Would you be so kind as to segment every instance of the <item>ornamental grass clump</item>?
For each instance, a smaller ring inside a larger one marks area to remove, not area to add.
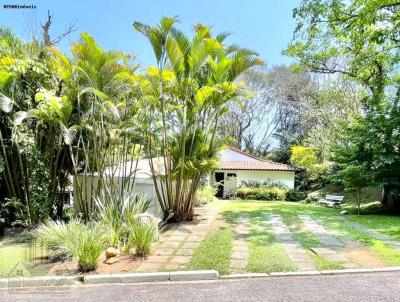
[[[136,255],[144,257],[150,254],[151,249],[151,245],[157,240],[159,232],[158,231],[158,226],[156,222],[150,221],[144,221],[139,217],[133,221],[126,224],[126,226],[129,236],[128,234],[127,246],[136,247]]]
[[[98,212],[98,222],[110,231],[109,244],[127,253],[136,248],[136,254],[144,257],[150,253],[152,243],[158,239],[158,223],[149,217],[151,216],[141,216],[149,209],[150,201],[146,196],[135,194],[137,193],[127,191],[118,196],[115,196],[105,189],[99,198],[95,198]]]
[[[76,259],[78,262],[78,270],[84,272],[94,270],[97,268],[100,255],[107,245],[108,231],[100,224],[91,223],[85,224],[79,220],[73,219],[68,223],[57,221],[50,221],[39,226],[35,232],[35,237],[46,247],[50,250],[52,259],[56,258],[66,260],[72,258]]]

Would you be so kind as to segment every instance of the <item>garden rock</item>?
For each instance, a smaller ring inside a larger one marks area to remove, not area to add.
[[[339,213],[342,215],[347,215],[348,213],[348,211],[346,210],[344,210]]]
[[[120,261],[119,257],[118,257],[114,256],[116,257],[111,257],[106,259],[105,262],[107,264],[112,264],[117,262]]]
[[[116,248],[110,247],[108,249],[107,247],[107,251],[106,249],[105,255],[107,259],[110,258],[117,256],[119,253],[119,252]]]

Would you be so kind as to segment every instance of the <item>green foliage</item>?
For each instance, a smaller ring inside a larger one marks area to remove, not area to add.
[[[52,257],[63,258],[74,257],[78,262],[78,267],[79,271],[84,272],[96,269],[98,264],[99,258],[107,243],[108,232],[102,225],[90,223],[91,224],[84,224],[80,221],[76,220],[72,220],[68,223],[57,221],[50,221],[45,224],[40,225],[35,231],[36,238],[42,242],[51,252]]]
[[[43,45],[37,41],[23,42],[8,31],[0,31],[0,143],[2,155],[7,167],[2,173],[5,198],[14,198],[20,201],[22,213],[22,225],[34,225],[50,217],[60,219],[63,215],[63,201],[59,192],[68,185],[68,175],[86,174],[96,171],[104,171],[106,166],[138,158],[129,149],[139,141],[140,136],[139,131],[140,127],[137,116],[140,93],[140,80],[134,73],[136,66],[132,64],[130,57],[120,52],[104,51],[89,34],[82,34],[80,41],[72,44],[72,57],[64,54],[51,45]],[[84,192],[78,183],[75,188],[75,200],[84,219],[89,220],[93,204],[93,200],[84,200],[94,192],[93,187]],[[99,173],[99,186],[102,187],[103,174]],[[13,217],[8,217],[6,221],[11,221]]]
[[[383,103],[378,108],[369,110],[366,115],[367,116],[354,118],[351,124],[343,125],[340,134],[340,140],[337,142],[333,142],[331,146],[335,160],[339,166],[338,178],[350,188],[357,186],[362,187],[362,183],[369,183],[384,188],[382,203],[400,209],[400,193],[399,195],[400,181],[399,175],[400,169],[400,157],[396,148],[400,142],[400,135],[397,129],[400,124],[400,118],[399,95],[393,97],[390,103]],[[352,174],[355,174],[353,181]]]
[[[318,71],[329,72],[335,71],[347,74],[361,82],[374,86],[374,89],[380,89],[382,77],[386,77],[397,68],[399,54],[397,50],[399,38],[398,28],[399,24],[399,3],[390,0],[374,1],[375,0],[357,1],[335,0],[321,1],[303,0],[298,8],[293,11],[297,22],[293,41],[287,48],[286,53],[299,59],[302,64]]]
[[[196,193],[196,202],[198,205],[202,204],[206,204],[214,201],[218,198],[215,197],[216,192],[216,188],[210,185],[203,185]]]
[[[285,200],[288,201],[293,201],[295,202],[305,200],[307,197],[307,193],[293,189],[289,189],[286,193],[285,196]]]
[[[132,221],[128,221],[125,227],[127,234],[127,242],[125,248],[130,247],[135,247],[137,255],[144,257],[150,254],[152,244],[157,240],[158,236],[158,224],[154,221],[146,221],[138,217]]]
[[[216,166],[218,152],[226,140],[218,136],[217,131],[220,118],[228,110],[227,105],[241,93],[240,86],[235,81],[239,75],[254,66],[262,64],[255,52],[235,46],[226,46],[224,42],[226,35],[213,35],[210,28],[200,24],[194,27],[194,36],[190,37],[175,26],[177,19],[164,17],[157,26],[150,26],[135,22],[134,27],[148,39],[153,49],[158,65],[147,70],[146,84],[143,88],[149,108],[145,123],[147,152],[150,158],[161,156],[166,175],[162,180],[164,189],[162,194],[159,185],[155,182],[156,191],[165,219],[173,211],[175,220],[192,220],[196,193],[202,177]]]
[[[113,195],[108,191],[104,191],[100,198],[96,198],[99,223],[109,230],[109,244],[125,251],[129,252],[131,248],[136,248],[136,253],[141,256],[149,255],[151,244],[158,239],[158,224],[149,217],[140,216],[148,210],[150,202],[145,196],[140,196],[126,189],[121,195]]]
[[[96,224],[94,225],[90,225],[85,228],[78,230],[77,234],[71,238],[71,242],[68,243],[71,253],[78,261],[78,271],[84,272],[93,270],[97,268],[99,259],[101,254],[104,250],[108,235],[107,232],[101,225]]]
[[[240,182],[240,186],[249,187],[253,187],[257,188],[262,187],[271,187],[284,188],[282,189],[287,188],[284,184],[280,182],[275,182],[270,180],[270,179],[267,179],[263,180],[243,180]]]
[[[317,150],[314,149],[316,148],[301,146],[293,146],[291,149],[291,161],[296,165],[301,168],[309,170],[316,173],[319,173],[320,171],[318,164],[319,162],[317,155]]]
[[[237,196],[242,199],[261,200],[284,200],[288,189],[271,186],[252,187],[242,186],[237,191]]]
[[[304,170],[296,175],[299,185],[302,190],[317,189],[323,186],[327,181],[327,175],[329,172],[329,162],[323,162],[318,155],[318,151],[315,147],[297,146],[293,146],[291,149],[291,153],[290,160],[294,165]]]
[[[263,184],[259,182],[247,182],[246,185],[242,185],[237,191],[237,196],[242,199],[259,200],[268,200],[281,201],[285,200],[290,201],[299,201],[303,200],[307,197],[307,193],[293,189],[289,189],[284,186],[277,186],[268,182],[267,184]]]
[[[358,173],[355,169],[363,170],[371,177],[373,182],[383,188],[382,203],[400,209],[400,157],[396,147],[400,142],[400,135],[398,129],[400,124],[399,105],[400,90],[398,81],[399,77],[399,20],[400,4],[391,0],[376,1],[372,0],[362,1],[329,0],[320,1],[303,0],[294,13],[297,23],[294,39],[285,52],[299,60],[303,67],[319,72],[328,73],[340,73],[353,80],[362,90],[362,111],[338,124],[336,137],[330,141],[332,160],[337,163],[338,175]]]
[[[339,172],[339,177],[344,185],[346,190],[354,195],[356,202],[358,210],[358,214],[360,214],[361,207],[361,203],[364,201],[366,189],[372,185],[371,175],[369,171],[365,167],[358,165],[349,165]]]

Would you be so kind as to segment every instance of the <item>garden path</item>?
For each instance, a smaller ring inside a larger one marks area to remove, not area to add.
[[[398,250],[400,250],[400,242],[394,240],[388,236],[381,233],[375,230],[368,228],[363,225],[353,221],[351,221],[346,218],[342,216],[337,216],[336,218],[341,221],[348,226],[353,228],[368,235],[377,240],[383,241],[384,243],[393,247],[397,249]]]
[[[343,243],[342,243],[336,239],[333,235],[322,226],[315,221],[311,216],[307,215],[298,215],[298,216],[308,230],[317,237],[322,244],[326,246],[335,247],[343,247]]]
[[[281,215],[275,214],[271,214],[267,216],[269,218],[268,222],[276,236],[276,241],[282,245],[285,251],[289,258],[299,270],[304,271],[311,271],[316,270],[316,266],[303,247],[292,237],[292,233],[283,221]]]
[[[248,263],[248,255],[249,255],[248,251],[247,238],[248,236],[250,223],[246,215],[242,214],[239,218],[235,223],[234,234],[234,239],[232,248],[232,252],[230,262],[230,269],[231,273],[237,273],[246,271]]]
[[[317,237],[322,244],[327,247],[316,247],[311,249],[312,252],[325,258],[326,260],[334,262],[341,262],[344,268],[348,269],[353,268],[358,268],[357,264],[351,262],[348,258],[335,249],[339,248],[343,248],[344,244],[335,238],[331,233],[318,223],[309,215],[298,215],[298,216],[305,226],[313,235]]]
[[[190,261],[194,252],[206,235],[207,234],[211,224],[216,218],[220,209],[225,203],[225,201],[217,201],[202,207],[195,207],[195,219],[190,222],[185,222],[178,224],[172,224],[167,231],[162,234],[157,250],[151,255],[138,267],[137,271],[142,272],[154,272],[164,270],[174,270],[184,268]]]

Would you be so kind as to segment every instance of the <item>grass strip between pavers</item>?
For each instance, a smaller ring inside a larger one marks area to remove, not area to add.
[[[190,263],[186,267],[187,270],[216,270],[222,275],[229,274],[229,270],[230,258],[232,250],[233,233],[230,227],[224,227],[218,229],[206,236],[194,253]]]

